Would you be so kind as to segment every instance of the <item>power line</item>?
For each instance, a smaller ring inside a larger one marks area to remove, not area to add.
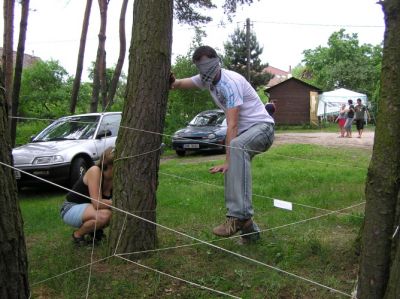
[[[280,21],[262,21],[252,20],[251,23],[265,24],[282,25],[304,26],[323,27],[334,27],[357,28],[383,28],[386,26],[380,25],[364,25],[342,24],[333,24],[311,23],[290,22]],[[198,28],[201,28],[206,29],[211,27],[224,28],[228,27],[229,24],[224,23],[226,24],[215,24],[198,26]],[[174,30],[190,30],[195,28],[192,26],[182,26],[180,27],[175,27]],[[239,21],[235,24],[237,25],[244,24],[247,22],[245,21]]]
[[[251,21],[254,23],[274,24],[279,25],[287,25],[306,26],[325,27],[338,27],[357,28],[383,28],[386,26],[378,25],[361,25],[341,24],[331,24],[311,23],[306,23],[288,22],[268,21]]]

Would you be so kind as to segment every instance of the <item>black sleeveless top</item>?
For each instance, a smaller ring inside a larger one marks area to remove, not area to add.
[[[75,193],[70,191],[67,195],[66,198],[67,201],[79,204],[87,203],[91,203],[88,186],[83,182],[83,175],[74,185],[72,189],[74,191],[80,194]],[[107,199],[111,199],[112,197],[112,191],[111,189],[111,194],[110,196],[106,196],[102,195],[102,198]],[[81,196],[84,195],[88,197]]]

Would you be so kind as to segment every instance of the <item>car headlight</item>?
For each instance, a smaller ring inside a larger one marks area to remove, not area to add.
[[[213,133],[212,133],[208,135],[208,139],[212,139],[216,138],[216,135]]]
[[[47,156],[37,157],[34,159],[32,164],[34,165],[49,164],[61,163],[65,161],[64,160],[62,156],[58,155],[53,155],[55,156]]]
[[[174,139],[180,139],[181,137],[181,133],[176,133],[171,137]]]

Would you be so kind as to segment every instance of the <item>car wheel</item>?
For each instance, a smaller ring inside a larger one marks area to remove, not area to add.
[[[75,183],[75,182],[79,180],[79,178],[85,174],[88,168],[88,164],[84,158],[80,157],[73,159],[71,166],[70,179],[70,184],[72,187]]]
[[[185,156],[186,151],[182,150],[176,150],[176,154],[181,157]]]

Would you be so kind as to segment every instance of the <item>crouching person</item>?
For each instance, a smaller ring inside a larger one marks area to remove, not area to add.
[[[110,147],[104,151],[100,158],[99,162],[94,166],[90,167],[87,171],[74,185],[71,191],[67,194],[66,199],[62,206],[60,211],[61,217],[65,223],[73,227],[77,228],[72,234],[72,239],[75,244],[82,245],[91,240],[84,239],[86,235],[95,239],[95,241],[100,241],[103,236],[103,228],[109,224],[112,214],[111,207],[113,170],[114,148]]]

